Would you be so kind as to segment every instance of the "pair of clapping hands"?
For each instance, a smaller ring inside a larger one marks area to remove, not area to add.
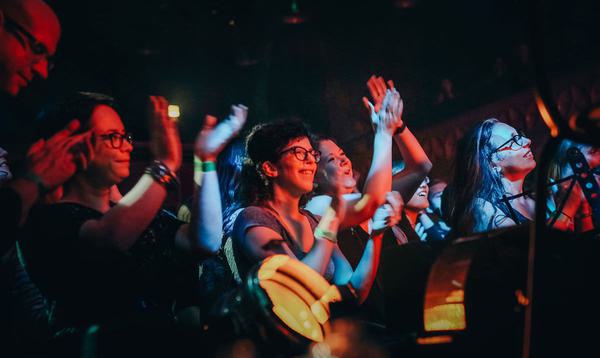
[[[386,82],[382,77],[372,75],[367,82],[367,86],[373,101],[372,103],[366,96],[362,98],[364,106],[369,112],[371,119],[371,123],[375,131],[385,131],[394,134],[397,129],[402,127],[404,123],[402,119],[403,109],[403,101],[399,93],[395,88],[393,81],[390,80]]]

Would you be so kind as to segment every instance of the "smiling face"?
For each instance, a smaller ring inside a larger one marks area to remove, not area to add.
[[[419,212],[425,209],[429,206],[428,196],[429,192],[429,187],[428,185],[429,179],[425,178],[421,183],[419,187],[408,202],[405,205],[405,209],[411,211],[415,212]]]
[[[496,150],[492,155],[492,165],[500,168],[503,176],[511,180],[524,178],[528,174],[535,168],[536,162],[531,151],[531,140],[526,137],[518,137],[517,131],[512,127],[506,124],[500,122],[495,124],[492,130],[492,135],[490,139],[490,146]]]
[[[120,148],[115,148],[111,140],[107,135],[114,133],[125,135],[125,129],[120,117],[114,109],[106,105],[99,105],[93,111],[89,122],[94,138],[94,156],[88,168],[85,172],[85,177],[97,187],[105,187],[110,188],[112,185],[117,184],[129,176],[130,172],[130,156],[133,146],[127,140],[123,140]]]
[[[302,160],[298,158],[305,150],[311,152],[314,150],[307,137],[301,137],[290,141],[280,152],[281,156],[276,163],[271,163],[274,167],[273,173],[269,175],[272,178],[273,184],[278,186],[289,192],[295,196],[300,196],[311,192],[313,188],[313,182],[315,174],[317,168],[317,164],[313,155],[309,153],[306,154],[306,158]],[[302,148],[304,150],[293,150],[294,147]]]
[[[48,78],[48,58],[54,55],[60,36],[60,25],[56,16],[47,4],[39,0],[25,0],[25,1],[10,3],[0,10],[2,23],[0,25],[0,90],[14,97],[36,77],[44,79]]]
[[[353,173],[352,163],[341,148],[334,142],[330,140],[321,140],[319,143],[319,149],[321,153],[321,160],[319,164],[315,181],[319,186],[320,190],[325,194],[333,192],[333,178],[339,178],[343,186],[342,194],[355,192],[356,186],[356,182]]]

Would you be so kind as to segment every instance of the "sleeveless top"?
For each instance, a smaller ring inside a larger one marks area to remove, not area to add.
[[[302,260],[307,254],[297,243],[286,229],[274,212],[270,209],[263,207],[251,206],[244,209],[238,216],[235,222],[232,235],[233,241],[233,249],[235,260],[240,275],[243,279],[250,269],[256,262],[247,257],[240,244],[245,238],[245,233],[250,229],[254,227],[266,227],[272,229],[280,235],[294,254],[298,260]],[[303,209],[300,209],[301,214],[305,216],[308,220],[312,231],[316,228],[320,218],[309,212]],[[331,282],[333,278],[334,269],[334,265],[331,259],[324,275],[324,278]]]

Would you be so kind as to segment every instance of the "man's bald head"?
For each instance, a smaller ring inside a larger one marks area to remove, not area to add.
[[[14,97],[21,89],[25,87],[37,76],[45,79],[48,75],[48,57],[54,56],[61,33],[60,23],[54,11],[43,0],[0,0],[0,90]]]

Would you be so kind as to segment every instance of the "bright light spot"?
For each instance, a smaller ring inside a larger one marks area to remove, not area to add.
[[[177,105],[169,105],[168,108],[168,116],[173,119],[176,119],[180,117],[180,107]]]

